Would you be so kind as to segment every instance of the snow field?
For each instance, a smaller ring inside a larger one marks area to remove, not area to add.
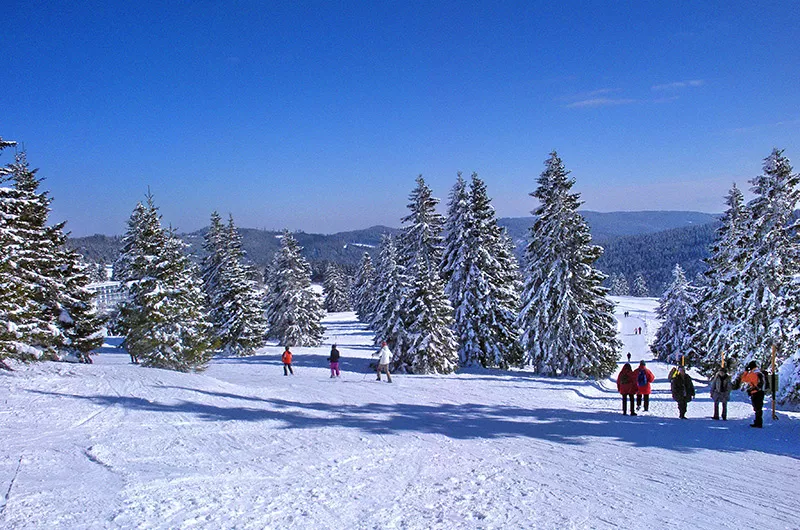
[[[296,376],[283,376],[279,346],[266,347],[253,357],[215,359],[204,374],[185,374],[130,365],[128,356],[111,345],[96,357],[94,366],[48,363],[15,366],[15,373],[0,373],[0,494],[0,526],[11,528],[564,528],[614,528],[646,525],[653,528],[740,528],[758,520],[761,528],[798,528],[800,519],[798,415],[784,412],[776,422],[766,412],[764,430],[748,429],[753,412],[744,395],[735,391],[727,423],[710,420],[712,406],[705,382],[695,375],[698,397],[689,405],[688,420],[680,421],[666,381],[667,366],[652,360],[646,345],[655,331],[654,300],[616,297],[620,336],[634,363],[644,358],[657,377],[648,414],[623,417],[614,379],[595,382],[539,377],[524,371],[463,370],[454,376],[393,376],[393,383],[377,382],[367,367],[372,353],[371,336],[350,312],[328,315],[326,347],[294,349]],[[334,340],[342,353],[342,378],[330,379],[325,358]],[[632,334],[636,326],[643,326],[643,335]]]

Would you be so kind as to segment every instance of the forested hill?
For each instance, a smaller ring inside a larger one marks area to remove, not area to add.
[[[376,226],[362,230],[344,232],[328,235],[299,232],[292,233],[303,249],[303,254],[312,264],[316,270],[321,263],[334,262],[345,265],[354,266],[360,261],[365,251],[376,249],[380,243],[381,235],[387,233],[398,233],[397,229],[381,226]],[[242,239],[242,245],[247,254],[247,259],[261,270],[268,264],[279,247],[281,232],[244,228],[239,228]],[[118,236],[93,235],[86,237],[69,239],[68,244],[80,252],[89,262],[111,264],[116,260],[122,245],[122,238]],[[203,239],[206,229],[180,235],[189,246],[188,252],[196,257],[203,256]]]
[[[719,216],[714,214],[685,211],[659,211],[615,212],[605,213],[590,211],[580,211],[581,214],[589,224],[594,242],[602,245],[607,242],[621,237],[655,233],[680,228],[703,225],[716,221]],[[533,222],[533,216],[528,217],[502,218],[498,220],[500,225],[506,227],[510,236],[516,242],[527,238],[527,233]]]
[[[638,272],[642,272],[653,296],[660,295],[676,263],[680,263],[690,280],[704,268],[701,259],[708,255],[708,248],[713,240],[717,216],[699,212],[669,212],[659,211],[602,213],[583,210],[582,214],[590,225],[594,241],[605,248],[605,253],[598,263],[598,267],[606,273],[622,273],[631,283]],[[399,229],[382,226],[375,226],[367,229],[326,235],[297,232],[293,234],[304,249],[303,253],[311,263],[317,278],[328,262],[335,262],[347,266],[351,271],[367,250],[377,259],[376,251],[383,233],[397,233]],[[279,245],[280,232],[242,228],[243,247],[249,260],[261,270],[268,264]],[[69,243],[91,262],[114,263],[122,244],[121,237],[95,235],[87,237],[70,239]],[[521,255],[533,220],[533,216],[520,218],[501,218],[499,224],[507,228]],[[181,235],[189,247],[189,251],[196,256],[201,256],[204,230]]]

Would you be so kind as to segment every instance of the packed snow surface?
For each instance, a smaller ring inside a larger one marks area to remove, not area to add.
[[[652,360],[647,348],[657,325],[654,299],[615,298],[621,339],[635,362],[645,358],[656,376],[650,411],[636,417],[624,416],[613,379],[596,382],[540,377],[524,371],[463,370],[455,376],[393,376],[393,383],[379,382],[367,366],[374,349],[371,334],[349,313],[330,314],[326,320],[327,340],[322,348],[294,348],[295,376],[284,377],[277,344],[252,357],[215,359],[204,374],[186,374],[134,366],[110,339],[91,365],[57,363],[15,364],[16,372],[0,374],[0,526],[10,528],[342,528],[561,528],[800,528],[800,416],[780,411],[776,421],[767,410],[764,430],[748,428],[753,412],[743,393],[735,391],[727,422],[713,421],[706,380],[693,373],[699,397],[689,405],[688,420],[679,420],[666,381],[667,366]],[[330,379],[326,359],[333,341],[342,353],[342,378]]]

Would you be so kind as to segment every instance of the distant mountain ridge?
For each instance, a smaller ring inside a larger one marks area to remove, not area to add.
[[[598,212],[586,210],[579,212],[586,220],[590,227],[594,243],[601,244],[620,237],[655,233],[667,230],[702,225],[715,222],[719,218],[719,214],[715,214],[687,211],[650,211],[628,212]],[[516,241],[527,237],[527,231],[532,225],[534,221],[533,215],[528,217],[502,218],[498,220],[499,224],[507,228],[509,235]]]
[[[642,272],[653,294],[660,294],[669,278],[675,263],[681,263],[689,278],[705,268],[701,259],[707,256],[709,246],[713,241],[718,215],[687,211],[598,212],[580,211],[590,226],[594,242],[605,247],[605,253],[596,265],[607,274],[622,272],[631,283],[636,273]],[[375,261],[382,234],[398,234],[400,229],[377,225],[369,228],[326,235],[293,232],[318,278],[327,263],[335,262],[352,271],[360,261],[365,251],[370,253]],[[247,228],[240,228],[243,247],[250,262],[263,271],[279,247],[281,232]],[[68,244],[77,250],[90,262],[114,263],[123,244],[120,236],[93,235],[86,237],[69,239]],[[533,216],[514,218],[502,218],[498,220],[515,243],[520,257],[527,241],[528,232],[534,221]],[[197,258],[203,255],[203,237],[207,228],[180,235],[189,246],[188,251]]]

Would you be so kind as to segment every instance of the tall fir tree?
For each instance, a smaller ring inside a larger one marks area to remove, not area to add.
[[[764,161],[762,174],[751,180],[754,197],[748,204],[749,218],[741,247],[744,253],[738,302],[739,323],[735,330],[742,339],[743,363],[753,360],[767,369],[774,346],[779,365],[796,354],[800,346],[799,321],[798,310],[800,295],[796,278],[800,270],[800,243],[798,232],[798,222],[793,216],[800,194],[800,175],[794,173],[790,162],[781,150],[775,149]],[[782,367],[779,399],[786,402],[799,402],[800,374],[789,375],[790,370]]]
[[[211,340],[211,326],[204,308],[204,297],[197,269],[183,252],[185,245],[171,230],[164,229],[152,196],[148,193],[145,204],[138,203],[131,216],[118,263],[121,279],[129,285],[129,298],[122,304],[120,322],[125,334],[124,345],[133,358],[139,359],[143,365],[182,371],[202,370],[213,355]]]
[[[379,258],[374,286],[375,295],[373,317],[370,323],[370,327],[375,333],[374,343],[378,345],[385,341],[393,352],[403,351],[408,339],[408,332],[404,315],[404,306],[403,302],[407,297],[407,293],[410,287],[405,267],[399,263],[398,253],[393,237],[389,235],[384,235],[381,242]]]
[[[401,369],[408,369],[415,373],[437,373],[444,374],[453,372],[458,367],[457,344],[452,329],[453,322],[452,308],[444,291],[444,284],[439,273],[442,256],[442,235],[444,220],[435,210],[439,200],[432,196],[432,192],[420,174],[416,181],[417,185],[410,195],[409,214],[402,220],[405,226],[400,236],[399,254],[401,262],[409,276],[407,295],[401,300],[402,306],[401,311],[409,339],[396,352],[395,366]]]
[[[13,357],[24,360],[60,358],[62,352],[74,353],[88,361],[88,352],[102,344],[104,328],[94,309],[92,294],[85,289],[89,279],[77,253],[67,249],[63,222],[48,226],[51,200],[46,192],[38,191],[42,180],[36,177],[37,170],[30,169],[25,153],[17,153],[14,162],[4,169],[0,178],[14,180],[13,188],[3,187],[0,191],[0,237],[3,243],[0,253],[0,307],[0,319],[3,330],[0,334],[0,358]]]
[[[368,323],[372,320],[374,314],[375,298],[375,280],[376,272],[369,253],[365,252],[362,258],[361,262],[350,290],[350,294],[353,308],[356,312],[358,318],[361,322]]]
[[[630,291],[627,279],[625,277],[622,273],[613,273],[609,280],[609,294],[616,296],[630,296]]]
[[[743,239],[745,225],[749,216],[742,193],[734,184],[726,198],[727,209],[722,218],[715,241],[710,250],[710,257],[704,261],[708,267],[705,273],[706,282],[700,289],[696,310],[697,320],[692,339],[695,348],[700,354],[698,365],[704,374],[710,375],[724,362],[731,369],[737,369],[740,359],[744,357],[741,340],[736,332],[738,304],[738,288],[741,278],[744,254],[740,249]]]
[[[329,263],[326,268],[323,280],[323,285],[324,307],[327,312],[342,312],[351,310],[349,299],[347,281],[340,268],[335,263]]]
[[[698,360],[692,341],[696,311],[695,306],[696,302],[691,288],[680,265],[676,264],[673,273],[673,281],[660,299],[657,313],[661,320],[661,325],[656,333],[651,349],[658,359],[670,363],[682,362],[688,366],[694,365]]]
[[[242,249],[241,238],[231,215],[227,226],[223,226],[220,216],[214,211],[211,217],[211,226],[205,237],[205,249],[207,253],[203,261],[203,275],[205,292],[214,331],[216,345],[226,354],[240,356],[251,355],[264,344],[267,330],[266,320],[262,308],[263,304],[255,269],[244,262],[245,254]]]
[[[649,288],[643,274],[640,272],[635,275],[631,293],[633,297],[649,297],[650,293]]]
[[[454,329],[458,343],[458,351],[461,364],[467,366],[477,363],[484,367],[507,367],[511,364],[519,364],[521,357],[516,322],[521,284],[518,267],[504,232],[498,225],[484,182],[473,172],[469,192],[460,174],[451,194],[448,212],[443,265],[443,276],[449,278],[445,290],[454,308]]]
[[[301,248],[294,237],[288,231],[284,231],[281,241],[281,247],[276,254],[270,267],[270,276],[266,279],[267,291],[266,304],[269,336],[276,339],[284,346],[317,346],[321,344],[324,334],[324,328],[321,323],[325,313],[320,296],[311,289],[311,268],[307,260],[301,256]]]
[[[20,217],[22,202],[19,192],[13,188],[12,177],[14,170],[14,163],[0,168],[0,368],[11,369],[4,361],[9,358],[27,360],[35,359],[40,355],[40,351],[28,345],[28,317],[38,311],[32,296],[32,288],[18,273],[18,257],[23,241],[16,229]],[[15,142],[4,141],[0,137],[0,150],[16,145]]]
[[[64,288],[60,291],[59,302],[60,313],[57,319],[64,338],[63,349],[74,354],[84,362],[91,362],[90,352],[95,349],[101,347],[107,334],[104,319],[98,314],[96,305],[94,301],[95,295],[86,288],[92,281],[92,273],[97,269],[82,262],[80,253],[62,246],[59,250],[59,255],[61,282]]]
[[[525,360],[536,372],[548,375],[565,375],[587,378],[607,377],[615,368],[620,344],[616,337],[616,322],[613,315],[614,306],[607,298],[607,291],[601,284],[606,276],[592,266],[602,253],[602,248],[592,244],[588,225],[578,211],[580,205],[579,194],[570,192],[575,181],[570,177],[557,153],[553,152],[545,163],[546,168],[538,179],[538,189],[530,195],[539,199],[542,204],[533,212],[535,219],[525,253],[526,275],[518,324],[522,330],[521,343],[525,353]]]

